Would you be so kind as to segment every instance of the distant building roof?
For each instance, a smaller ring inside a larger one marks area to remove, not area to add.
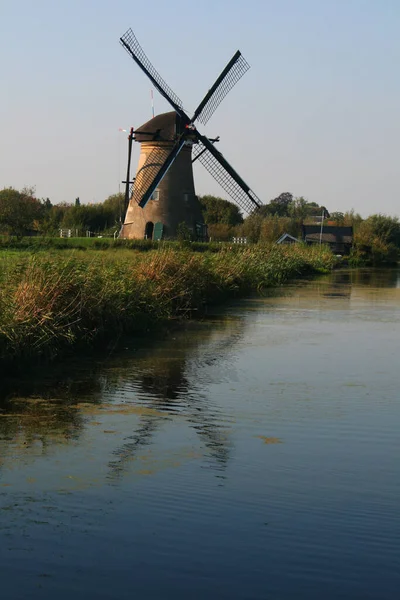
[[[280,236],[280,237],[276,242],[277,244],[288,243],[296,243],[301,241],[299,239],[294,237],[287,233],[285,233]]]
[[[322,226],[322,236],[321,233],[321,225],[303,225],[303,239],[307,242],[320,242],[327,244],[347,244],[351,245],[353,241],[353,227],[337,226]]]

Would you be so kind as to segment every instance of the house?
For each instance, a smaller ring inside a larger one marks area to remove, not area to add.
[[[275,242],[278,244],[291,244],[300,242],[300,240],[294,237],[287,233],[285,233],[280,236],[280,238]]]
[[[316,224],[314,225],[303,225],[302,230],[302,236],[305,243],[310,244],[323,244],[328,245],[335,254],[348,255],[353,243],[353,228],[350,226],[337,226]]]

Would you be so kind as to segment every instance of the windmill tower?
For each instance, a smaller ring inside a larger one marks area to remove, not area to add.
[[[164,161],[173,148],[176,138],[182,134],[182,123],[178,114],[174,110],[155,117],[140,127],[135,132],[135,141],[140,143],[140,155],[133,192],[128,208],[123,229],[122,237],[156,239],[162,237],[175,237],[179,225],[183,222],[196,237],[201,239],[205,237],[205,226],[200,204],[195,193],[192,164],[192,142],[187,136],[187,141],[147,202],[142,209],[140,203],[157,169],[162,167]]]
[[[213,144],[217,140],[212,140],[201,134],[193,123],[198,120],[205,125],[228,92],[250,67],[238,50],[201,101],[191,119],[185,112],[181,101],[156,71],[139,44],[130,28],[119,40],[123,46],[174,110],[154,117],[135,131],[134,139],[141,144],[141,152],[132,195],[130,199],[120,236],[124,238],[142,238],[159,239],[163,237],[172,238],[176,236],[179,224],[184,223],[196,239],[203,239],[206,232],[200,204],[195,194],[192,164],[197,158],[240,208],[249,213],[262,205],[259,199]]]

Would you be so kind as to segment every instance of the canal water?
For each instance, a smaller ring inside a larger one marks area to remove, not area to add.
[[[300,281],[263,297],[240,301],[167,335],[141,341],[125,340],[115,351],[69,361],[18,380],[1,382],[0,403],[0,591],[4,600],[163,599],[396,599],[400,589],[400,399],[400,274],[395,271],[340,272],[312,281]]]

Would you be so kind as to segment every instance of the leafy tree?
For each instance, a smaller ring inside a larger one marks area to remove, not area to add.
[[[289,216],[289,208],[293,202],[293,195],[288,192],[284,192],[274,199],[269,202],[269,211],[271,215],[284,216]]]
[[[345,215],[343,212],[335,211],[337,212],[332,212],[330,215],[330,219],[335,222],[336,225],[340,226],[344,225],[345,221]]]
[[[40,220],[43,212],[41,202],[33,196],[34,192],[34,188],[24,188],[21,192],[12,188],[5,188],[0,193],[0,227],[3,231],[20,238],[33,228],[35,221]]]
[[[264,219],[263,220],[261,225],[259,241],[262,242],[273,243],[277,241],[282,234],[287,233],[295,237],[300,238],[301,236],[301,220],[287,217],[282,217],[272,216]]]
[[[353,253],[353,258],[360,259],[365,262],[371,262],[376,265],[384,263],[394,264],[398,261],[400,254],[400,224],[397,217],[392,217],[380,214],[374,214],[363,221],[358,223],[355,232],[355,247]]]
[[[250,215],[246,218],[241,228],[240,236],[247,238],[249,242],[253,243],[257,243],[259,241],[263,220],[263,216],[258,212],[260,211],[255,211]]]
[[[42,197],[41,201],[43,208],[44,215],[45,214],[51,210],[52,206],[53,206],[49,198],[48,197],[44,199]]]
[[[115,203],[105,201],[104,203],[90,204],[91,205],[70,206],[64,213],[61,225],[64,228],[78,229],[80,231],[85,230],[89,230],[93,232],[97,232],[104,231],[108,229],[115,228],[119,222],[119,210],[115,210]]]
[[[81,206],[80,199],[78,196],[75,200],[75,206],[77,207]]]
[[[260,207],[259,212],[263,217],[277,216],[278,217],[290,217],[303,220],[312,215],[321,215],[323,209],[327,215],[329,214],[326,208],[314,202],[309,202],[302,196],[294,198],[292,194],[288,192],[284,192],[267,204]]]
[[[63,219],[67,211],[71,208],[71,204],[62,203],[60,204],[53,205],[47,210],[45,209],[44,219],[40,224],[40,230],[44,233],[50,235],[56,235],[61,228]]]
[[[365,227],[370,227],[374,235],[381,239],[384,242],[388,244],[392,244],[398,248],[400,248],[400,224],[398,218],[380,214],[373,214],[364,221]]]
[[[125,198],[123,193],[118,193],[109,196],[103,203],[103,207],[107,215],[107,219],[114,224],[119,223],[124,220],[124,214],[123,214]]]
[[[273,212],[273,208],[271,208],[270,204],[263,204],[265,205],[261,205],[258,209],[256,209],[257,214],[261,217],[264,218],[272,216]]]
[[[289,215],[293,218],[298,219],[302,221],[307,217],[309,204],[305,198],[301,196],[302,197],[297,197],[293,199],[292,203],[289,205],[288,210]]]
[[[237,231],[238,227],[233,227],[229,225],[222,223],[212,224],[208,225],[208,235],[212,241],[231,241],[233,237],[240,237],[240,235]]]
[[[243,223],[243,218],[239,208],[233,203],[218,197],[209,195],[199,197],[205,222],[208,225],[217,223],[234,226]]]
[[[344,220],[343,225],[348,226],[353,226],[356,230],[358,226],[362,223],[363,219],[359,213],[355,213],[354,209],[351,209],[351,210],[344,213]]]
[[[299,219],[303,222],[314,217],[319,217],[323,214],[325,219],[330,217],[329,212],[326,207],[315,202],[309,202],[302,196],[294,198],[288,207],[288,216],[291,216],[292,218]]]

